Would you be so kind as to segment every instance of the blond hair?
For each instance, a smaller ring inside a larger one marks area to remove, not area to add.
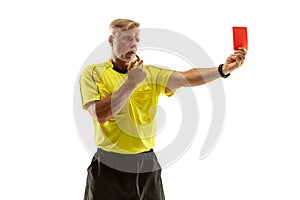
[[[109,30],[110,34],[113,35],[120,29],[125,28],[127,29],[125,30],[127,30],[131,28],[135,27],[139,28],[140,24],[139,23],[129,19],[115,19],[117,20],[113,20],[110,25]]]

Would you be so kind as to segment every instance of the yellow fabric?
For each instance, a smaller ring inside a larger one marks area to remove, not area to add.
[[[97,147],[108,151],[131,154],[147,151],[154,147],[156,136],[156,121],[155,117],[156,111],[156,107],[158,103],[158,98],[161,93],[171,97],[174,93],[165,93],[166,86],[169,78],[174,71],[155,67],[147,65],[144,65],[147,76],[136,88],[120,112],[114,117],[102,124],[93,119],[94,127],[94,141]],[[80,86],[83,109],[86,109],[85,105],[90,102],[100,100],[117,91],[127,78],[127,74],[122,74],[113,70],[113,64],[109,61],[103,63],[91,65],[86,67],[83,72],[80,79]]]

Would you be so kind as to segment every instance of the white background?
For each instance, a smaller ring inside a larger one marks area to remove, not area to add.
[[[199,89],[199,98],[204,99],[199,107],[209,114],[206,119],[202,112],[203,127],[188,152],[177,162],[163,170],[163,177],[166,199],[201,199],[210,200],[229,199],[233,200],[258,199],[299,199],[300,171],[299,155],[300,151],[299,120],[299,61],[299,24],[297,20],[299,16],[296,1],[262,1],[255,3],[234,0],[222,1],[164,1],[160,0],[140,1],[25,1],[0,1],[0,66],[1,116],[0,160],[0,199],[50,199],[83,199],[87,167],[92,159],[82,144],[74,124],[72,107],[73,103],[73,91],[77,76],[83,62],[94,49],[108,38],[108,24],[115,18],[130,18],[140,22],[143,28],[164,28],[178,32],[190,38],[202,46],[216,64],[222,63],[232,51],[231,26],[248,26],[249,50],[245,64],[227,79],[223,81],[226,97],[226,119],[221,138],[213,152],[203,160],[198,159],[201,145],[209,124],[210,113],[206,106],[211,107],[206,86]],[[167,137],[159,136],[158,145],[168,144]],[[170,114],[168,120],[177,120]]]

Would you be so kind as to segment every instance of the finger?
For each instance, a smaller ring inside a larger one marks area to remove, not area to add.
[[[235,65],[239,64],[241,61],[241,60],[238,56],[234,56],[231,61],[230,63],[235,63]]]
[[[239,55],[236,60],[238,66],[239,68],[242,64],[244,60],[244,58],[241,58]]]
[[[245,53],[241,51],[237,50],[236,50],[233,55],[236,56],[241,55],[245,55]]]
[[[140,59],[137,63],[137,67],[142,68],[143,68],[143,60]]]
[[[239,50],[234,51],[234,55],[241,55],[246,56],[247,53],[248,52],[243,49],[239,49]]]
[[[137,61],[138,60],[132,60],[134,61],[130,61],[128,66],[127,69],[128,70],[132,69]]]
[[[247,52],[246,48],[240,47],[237,49],[244,52]]]
[[[244,48],[238,48],[238,52],[244,55],[248,54],[247,53],[247,50]]]
[[[239,57],[240,59],[244,59],[246,55],[246,52],[241,51],[237,51],[235,52],[233,57]]]
[[[242,60],[246,57],[244,56],[245,55],[239,54],[238,53],[237,58],[239,58],[239,60]]]
[[[237,61],[239,62],[243,59],[241,55],[237,55],[236,58]]]

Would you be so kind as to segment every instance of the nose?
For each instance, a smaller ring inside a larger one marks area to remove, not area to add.
[[[135,50],[136,50],[138,45],[138,41],[133,40],[135,41],[131,42],[130,47],[130,49]]]
[[[130,49],[132,49],[136,50],[137,48],[137,43],[133,44],[131,44],[130,47]]]
[[[138,40],[134,39],[133,38],[132,45],[137,45],[138,44]]]

